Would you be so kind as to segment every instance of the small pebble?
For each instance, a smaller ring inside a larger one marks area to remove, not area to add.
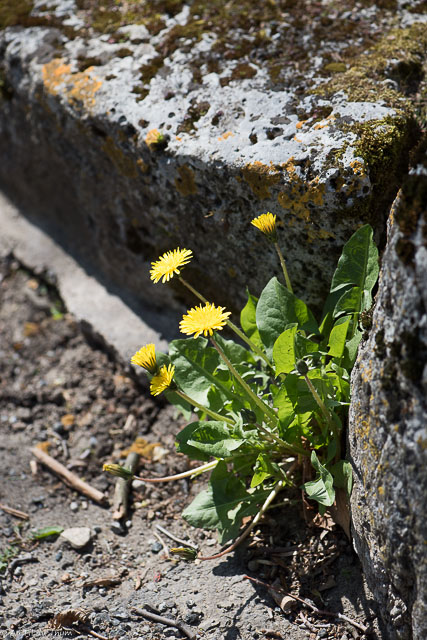
[[[60,562],[63,556],[63,554],[61,550],[60,550],[56,553],[55,557],[55,561],[59,562],[59,560]]]
[[[100,587],[99,590],[99,595],[104,596],[106,596],[108,592],[106,588],[104,587]]]
[[[100,525],[95,525],[93,528],[94,532],[97,534],[101,533],[102,531],[102,527],[98,526]]]
[[[117,535],[123,535],[126,533],[126,529],[123,526],[120,521],[113,521],[110,526],[110,528],[113,533]]]
[[[70,510],[75,513],[76,512],[78,511],[79,507],[78,503],[74,501],[70,503]]]
[[[151,545],[150,549],[152,552],[157,554],[158,553],[163,549],[163,545],[160,542],[156,541]]]
[[[81,503],[81,507],[83,510],[87,510],[88,506],[88,503],[86,501],[82,501]]]

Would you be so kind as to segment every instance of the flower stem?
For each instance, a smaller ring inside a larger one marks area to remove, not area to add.
[[[219,460],[215,460],[193,469],[188,470],[188,471],[170,476],[166,476],[158,478],[148,478],[134,475],[134,479],[139,480],[150,483],[156,483],[165,482],[182,479],[188,477],[194,476],[209,470],[213,469],[218,464]]]
[[[273,368],[273,365],[267,357],[257,345],[249,338],[230,320],[226,320],[227,326],[239,336],[252,350],[255,353],[263,359],[270,368]],[[206,303],[209,301],[205,298],[181,276],[178,276],[178,278],[183,285],[188,289],[198,298],[203,302]]]
[[[291,284],[286,265],[283,255],[277,242],[274,242],[274,245],[279,258],[284,275],[287,288],[292,294],[293,292],[292,286]]]
[[[258,407],[273,425],[277,425],[277,417],[273,410],[256,395],[249,386],[242,378],[225,354],[211,335],[211,340],[214,346],[232,374],[236,379],[248,395],[249,397]]]
[[[197,402],[179,389],[173,390],[183,399],[190,404],[207,414],[215,420],[223,421],[229,424],[234,426],[235,422],[231,419],[223,416],[205,407]]]
[[[339,439],[336,427],[331,414],[318,394],[314,386],[308,376],[304,374],[304,378],[307,384],[312,395],[320,409],[322,414],[330,428],[335,438],[337,438],[337,445],[339,448]]]
[[[279,436],[269,431],[263,426],[258,423],[255,423],[256,428],[263,433],[273,441],[277,443],[280,447],[288,452],[293,456],[302,455],[308,456],[310,454],[301,447],[295,446],[296,445],[291,445],[282,440]]]

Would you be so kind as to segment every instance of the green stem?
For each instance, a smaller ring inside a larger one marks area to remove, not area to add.
[[[277,425],[277,417],[273,410],[256,395],[249,386],[242,378],[214,339],[211,335],[211,340],[215,348],[233,375],[251,399],[268,419],[268,421],[273,423],[273,425]]]
[[[215,460],[196,468],[188,470],[188,471],[170,476],[167,476],[159,478],[148,478],[134,475],[134,479],[139,480],[150,483],[168,482],[169,481],[177,480],[196,475],[212,469],[218,464],[219,460]]]
[[[308,376],[304,374],[304,378],[307,384],[312,395],[320,409],[322,414],[333,433],[333,434],[337,439],[337,445],[338,443],[338,435],[335,424],[331,415],[331,414],[318,394],[314,386]]]
[[[299,455],[309,456],[309,453],[301,447],[295,446],[296,445],[291,445],[283,441],[280,437],[269,431],[264,427],[258,423],[255,423],[255,425],[259,431],[263,432],[267,436],[268,436],[279,445],[283,449],[289,453],[294,456]]]
[[[190,404],[201,410],[203,412],[207,414],[215,420],[223,421],[229,424],[234,426],[235,422],[231,419],[223,416],[205,407],[197,402],[179,389],[173,390],[183,399]]]
[[[259,347],[256,346],[254,342],[247,337],[236,325],[229,320],[227,320],[227,325],[252,349],[252,351],[262,358],[271,369],[273,369],[273,365],[268,358],[262,351]]]
[[[230,319],[226,321],[228,327],[238,335],[254,352],[263,359],[270,368],[273,368],[273,365],[267,357],[258,346],[240,330]],[[208,303],[207,299],[205,298],[181,276],[178,276],[178,278],[183,285],[188,289],[200,300],[205,303]]]
[[[284,275],[287,288],[292,294],[294,292],[293,291],[290,279],[288,273],[285,261],[283,255],[277,242],[274,242],[274,245],[279,258]]]

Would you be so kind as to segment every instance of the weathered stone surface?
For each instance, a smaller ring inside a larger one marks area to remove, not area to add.
[[[88,544],[91,539],[92,535],[91,531],[89,527],[74,527],[66,529],[60,534],[62,538],[68,541],[74,549],[82,549]]]
[[[189,280],[204,277],[204,293],[219,302],[239,306],[247,282],[257,294],[270,276],[280,270],[259,233],[248,224],[253,217],[268,210],[278,214],[284,228],[282,240],[296,292],[319,304],[343,243],[361,222],[371,221],[381,236],[386,208],[395,195],[409,149],[417,135],[409,99],[422,79],[425,31],[421,9],[403,2],[365,4],[302,2],[213,2],[157,1],[155,14],[151,4],[61,0],[5,1],[0,12],[1,95],[0,106],[0,180],[7,191],[106,278],[139,299],[173,304],[173,289],[149,283],[147,266],[163,251],[179,245],[194,249],[196,258],[187,270]]]
[[[392,640],[414,639],[421,640],[427,637],[427,575],[426,552],[427,529],[425,500],[427,493],[427,161],[414,169],[406,181],[391,213],[388,243],[383,257],[379,288],[370,335],[360,351],[353,375],[353,399],[350,412],[349,443],[354,475],[354,485],[351,501],[355,547],[360,557],[371,588],[379,603],[386,627],[386,637]]]

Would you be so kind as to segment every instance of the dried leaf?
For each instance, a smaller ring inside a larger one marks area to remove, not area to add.
[[[141,437],[137,437],[129,449],[124,450],[120,453],[120,457],[126,458],[129,453],[132,452],[138,453],[141,457],[151,460],[155,449],[160,446],[160,443],[148,443],[145,439]]]
[[[121,578],[117,574],[113,576],[108,576],[96,578],[91,580],[87,580],[83,582],[82,587],[91,587],[95,586],[102,587],[107,587],[114,586],[121,583]]]
[[[335,522],[331,516],[326,512],[323,516],[319,513],[315,514],[311,521],[311,525],[321,528],[328,531],[332,531],[335,527]]]
[[[48,622],[47,627],[51,629],[59,630],[65,627],[69,627],[74,624],[78,624],[81,623],[85,624],[88,620],[88,613],[82,609],[70,609],[57,614]]]
[[[37,444],[36,447],[46,453],[48,453],[49,449],[51,446],[51,442],[47,441],[45,441]]]
[[[62,425],[66,427],[74,424],[75,418],[74,414],[65,414],[65,415],[61,417],[61,421]]]
[[[24,328],[23,333],[25,337],[29,337],[37,334],[40,330],[40,326],[38,323],[32,322],[25,322],[24,324]]]
[[[27,287],[33,290],[37,290],[39,286],[39,282],[35,279],[29,279],[26,284],[27,284]]]

